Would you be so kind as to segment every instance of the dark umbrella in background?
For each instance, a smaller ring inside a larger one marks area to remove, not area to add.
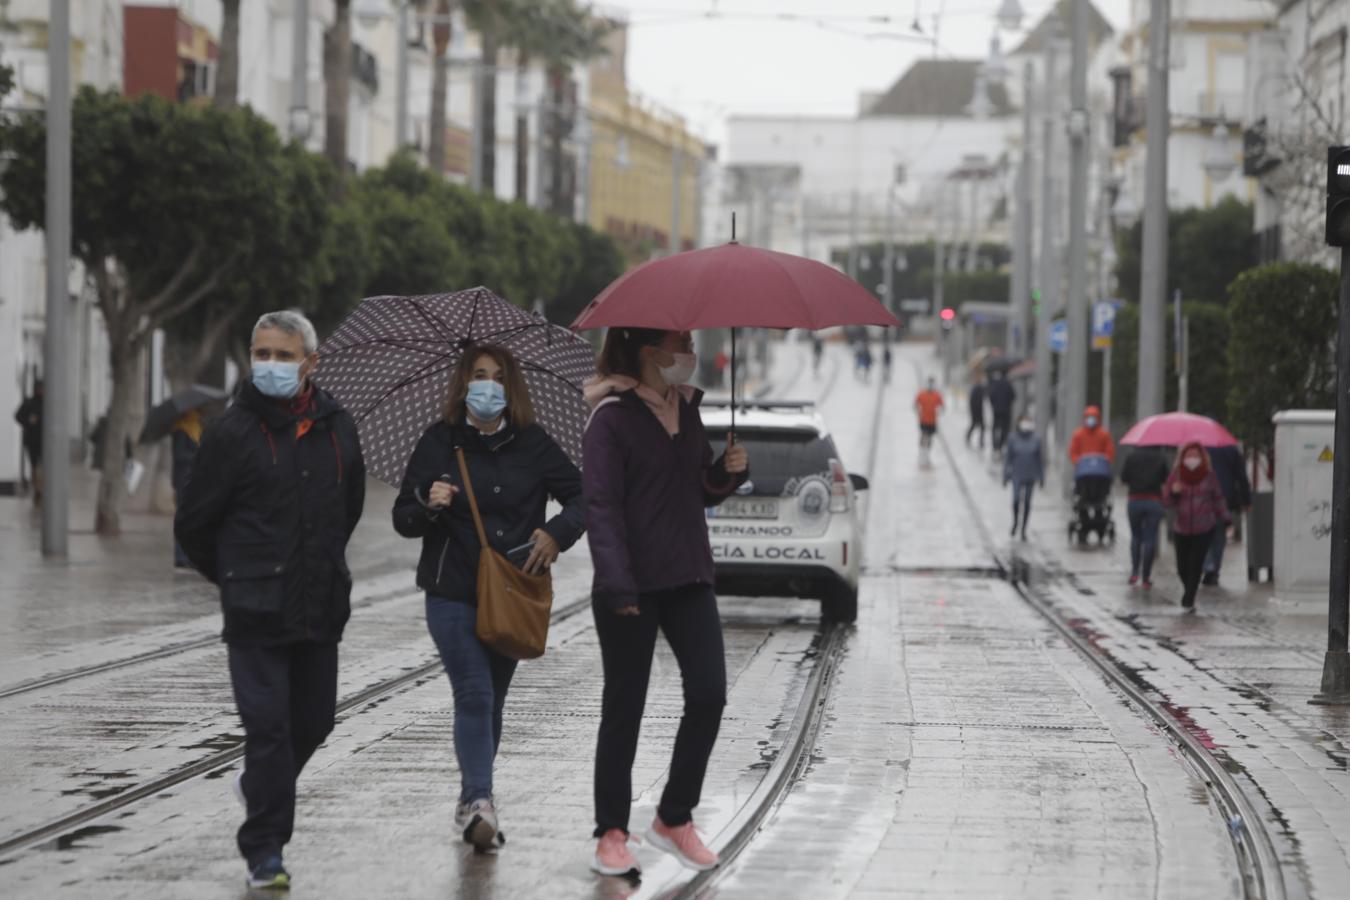
[[[174,425],[182,416],[191,411],[228,398],[228,393],[221,389],[206,385],[194,385],[175,394],[169,399],[160,403],[150,410],[139,438],[139,443],[144,444],[154,443],[170,434]]]
[[[595,373],[594,353],[590,344],[569,331],[509,303],[483,287],[458,292],[411,297],[383,296],[365,299],[319,349],[320,361],[314,380],[335,397],[356,420],[368,471],[389,485],[400,486],[411,452],[426,429],[441,417],[450,379],[466,347],[479,344],[497,344],[511,351],[521,365],[538,422],[579,466],[581,462],[581,439],[589,412],[582,393],[583,382]]]

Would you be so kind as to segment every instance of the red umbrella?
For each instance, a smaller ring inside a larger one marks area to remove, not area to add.
[[[1238,440],[1218,422],[1208,417],[1182,412],[1173,412],[1148,417],[1135,424],[1120,441],[1122,445],[1179,447],[1191,442],[1197,442],[1206,447],[1236,446]]]
[[[733,240],[721,246],[676,254],[638,266],[614,281],[583,310],[571,327],[576,330],[606,327],[628,327],[683,331],[723,327],[732,329],[731,376],[734,396],[736,372],[736,327],[820,329],[840,325],[899,326],[899,322],[865,287],[830,266],[794,255],[745,246]],[[731,406],[734,432],[735,403]]]
[[[817,329],[842,325],[899,326],[899,321],[865,288],[833,267],[798,256],[745,246],[734,241],[721,246],[676,254],[638,266],[614,281],[586,307],[571,327],[577,330],[617,326],[683,331],[710,328],[760,327],[782,329],[800,328]]]

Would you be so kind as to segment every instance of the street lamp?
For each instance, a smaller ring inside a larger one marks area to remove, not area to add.
[[[996,15],[996,20],[1003,29],[1010,31],[1019,30],[1024,13],[1018,0],[1004,0]]]
[[[1228,127],[1221,121],[1214,126],[1203,163],[1204,170],[1214,181],[1221,182],[1227,179],[1233,172],[1236,167],[1235,156]]]

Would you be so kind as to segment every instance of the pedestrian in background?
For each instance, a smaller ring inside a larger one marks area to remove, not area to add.
[[[309,380],[319,363],[314,325],[298,313],[285,311],[264,314],[254,327],[251,342],[252,376],[241,384],[234,403],[205,430],[175,518],[175,535],[191,564],[220,588],[231,683],[245,734],[245,766],[235,779],[235,791],[248,813],[238,833],[238,846],[247,863],[249,887],[286,889],[291,881],[282,859],[294,825],[297,778],[307,761],[333,728],[337,693],[338,645],[350,613],[351,579],[344,550],[363,512],[366,472],[354,421],[335,400]]]
[[[173,423],[171,434],[172,463],[171,478],[175,499],[175,506],[181,504],[203,433],[201,409],[194,409],[189,411]],[[191,564],[179,543],[175,540],[174,555],[174,564],[176,568],[190,568]]]
[[[1021,540],[1025,541],[1034,489],[1037,484],[1044,488],[1044,457],[1041,440],[1034,430],[1034,423],[1024,415],[1018,422],[1016,431],[1007,439],[1004,461],[1003,483],[1005,487],[1011,482],[1013,489],[1013,521],[1011,535],[1017,535],[1020,527]]]
[[[914,406],[918,414],[920,433],[921,464],[927,465],[930,461],[932,440],[937,430],[938,418],[945,405],[941,393],[937,391],[935,378],[929,377],[926,382],[926,387],[916,397]]]
[[[883,381],[886,385],[890,383],[893,366],[894,356],[890,341],[888,335],[883,345]]]
[[[987,397],[992,414],[991,444],[995,453],[1001,453],[1008,436],[1012,421],[1012,413],[1016,398],[1016,392],[1003,371],[995,371],[991,376],[987,389]]]
[[[1246,472],[1245,462],[1240,448],[1231,445],[1213,449],[1209,451],[1212,466],[1224,495],[1232,523],[1238,522],[1241,514],[1251,506],[1251,484]],[[1218,586],[1219,576],[1228,540],[1228,529],[1219,527],[1215,533],[1205,561],[1202,583],[1209,586]]]
[[[32,474],[33,500],[35,506],[40,506],[42,502],[43,484],[42,458],[43,444],[43,415],[45,391],[44,381],[39,380],[34,383],[32,394],[24,399],[16,410],[13,418],[20,426],[22,447],[28,457]]]
[[[638,875],[638,865],[627,845],[632,792],[631,774],[658,631],[664,635],[679,664],[685,700],[667,782],[647,839],[691,869],[704,870],[717,866],[718,858],[695,831],[692,814],[699,802],[708,760],[716,740],[726,696],[726,676],[722,628],[717,606],[705,508],[719,504],[749,478],[746,448],[729,440],[722,458],[715,460],[698,410],[702,394],[686,385],[696,365],[689,333],[631,328],[611,328],[606,337],[596,375],[584,392],[594,410],[584,437],[584,490],[588,538],[594,567],[593,608],[603,665],[604,687],[594,774],[597,848],[591,868],[604,875]]]
[[[979,448],[983,451],[985,440],[985,426],[984,411],[987,390],[983,379],[977,375],[970,389],[969,398],[970,424],[965,439],[966,446],[970,445],[972,436],[978,429],[979,435]]]
[[[1128,583],[1133,586],[1141,582],[1144,589],[1152,588],[1152,570],[1156,556],[1159,527],[1165,516],[1163,489],[1169,475],[1169,467],[1162,450],[1155,447],[1137,447],[1130,453],[1121,469],[1120,479],[1128,488],[1127,512],[1131,535],[1131,572]]]
[[[1192,610],[1201,579],[1205,558],[1213,539],[1214,529],[1224,528],[1231,518],[1226,501],[1205,449],[1199,443],[1191,442],[1182,447],[1177,464],[1167,480],[1164,490],[1164,503],[1177,512],[1174,526],[1178,572],[1183,586],[1182,606]]]
[[[1115,453],[1114,442],[1109,432],[1101,424],[1101,409],[1093,404],[1085,408],[1082,426],[1075,430],[1071,438],[1068,451],[1071,463],[1076,464],[1085,455],[1102,455],[1114,463]]]
[[[506,348],[485,345],[466,349],[450,382],[442,418],[427,429],[414,449],[392,511],[394,529],[402,536],[422,540],[415,582],[426,594],[426,623],[451,684],[454,701],[453,742],[460,775],[456,822],[464,841],[483,851],[503,843],[494,797],[493,767],[502,737],[504,705],[517,662],[483,643],[476,635],[477,575],[481,545],[457,462],[456,449],[461,447],[490,545],[532,574],[546,573],[559,554],[574,545],[584,530],[581,473],[538,422],[519,363]],[[560,512],[546,521],[546,506],[550,497],[562,505]]]
[[[824,347],[823,342],[819,335],[813,332],[810,337],[812,356],[812,363],[813,375],[818,378]]]

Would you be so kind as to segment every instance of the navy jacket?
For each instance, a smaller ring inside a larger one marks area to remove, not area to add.
[[[1251,486],[1241,451],[1236,445],[1209,449],[1212,466],[1230,509],[1241,509],[1251,505]]]
[[[1010,418],[1016,397],[1016,390],[1006,378],[995,378],[989,384],[987,390],[988,401],[994,416],[1000,419]]]
[[[339,641],[350,612],[351,577],[345,558],[345,547],[362,514],[365,490],[365,468],[355,424],[332,397],[315,387],[312,406],[301,416],[262,394],[246,380],[228,409],[207,427],[178,503],[174,535],[193,566],[220,588],[226,642],[265,646],[302,642],[333,643]],[[301,419],[311,420],[304,435],[297,437]]]
[[[418,588],[448,599],[476,604],[480,544],[455,453],[456,446],[462,446],[490,546],[502,554],[528,542],[536,529],[544,529],[565,552],[578,540],[585,529],[580,472],[554,440],[537,424],[520,430],[509,424],[497,434],[486,436],[467,424],[452,426],[442,420],[428,428],[414,449],[392,511],[394,529],[402,536],[423,540],[416,581]],[[432,484],[444,474],[461,490],[447,509],[433,510],[425,505]],[[545,521],[546,505],[550,496],[564,507],[552,520]]]
[[[584,483],[588,535],[594,569],[593,595],[613,610],[638,603],[638,595],[696,583],[714,584],[713,564],[705,508],[718,505],[748,478],[748,472],[733,476],[726,472],[723,458],[715,460],[698,409],[703,394],[695,391],[692,400],[680,399],[679,432],[673,438],[634,390],[616,392],[596,407],[583,441]]]
[[[1015,430],[1008,438],[1005,449],[1004,474],[1004,483],[1011,481],[1018,484],[1037,483],[1044,484],[1044,463],[1041,439],[1033,432],[1025,434]]]

